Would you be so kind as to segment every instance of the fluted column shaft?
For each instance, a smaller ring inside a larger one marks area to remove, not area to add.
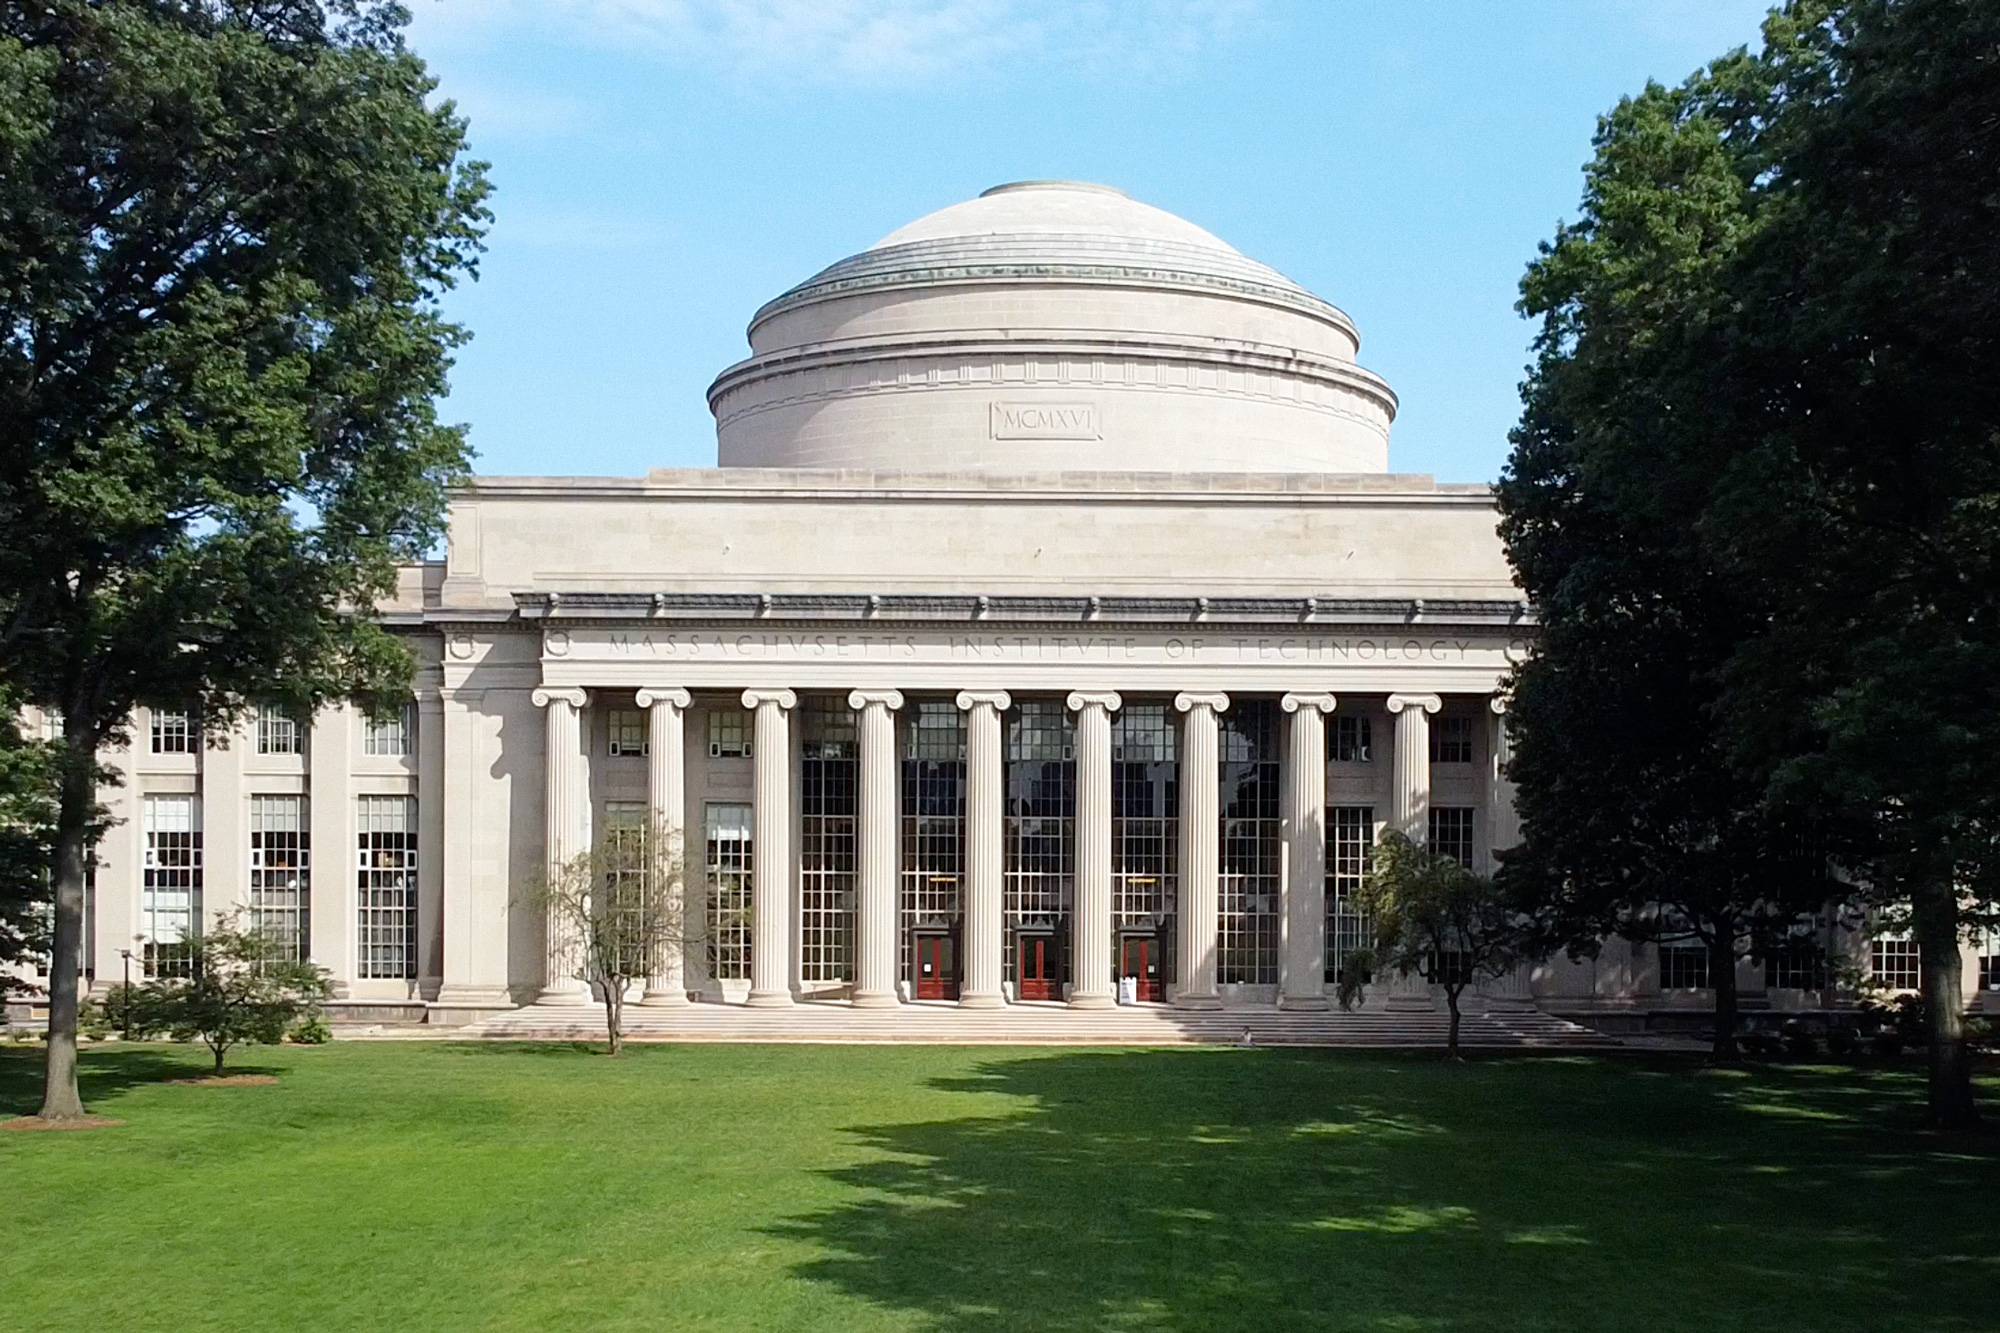
[[[1001,715],[1011,704],[1010,696],[1001,691],[964,691],[957,695],[957,706],[966,712],[967,780],[965,882],[963,900],[963,975],[958,1003],[970,1009],[1003,1005],[1003,867],[1005,772]]]
[[[1218,1008],[1216,951],[1219,902],[1219,714],[1229,706],[1227,694],[1179,694],[1175,707],[1186,715],[1180,765],[1180,875],[1177,932],[1177,1005],[1191,1008]]]
[[[900,691],[856,691],[849,694],[849,707],[859,713],[859,783],[857,807],[857,881],[856,966],[853,1004],[860,1008],[896,1007],[897,938],[898,804],[894,713],[905,704]]]
[[[1333,694],[1291,694],[1283,696],[1280,706],[1290,714],[1283,813],[1286,862],[1281,960],[1280,1006],[1289,1009],[1325,1009],[1325,804],[1326,751],[1324,718],[1337,706]]]
[[[687,888],[693,873],[688,863],[685,833],[684,711],[692,700],[685,689],[655,687],[638,690],[635,702],[648,713],[648,872],[668,875],[661,906],[667,921],[656,946],[642,1003],[649,1006],[684,1006],[688,1003],[684,975]]]
[[[753,710],[753,862],[751,988],[746,1003],[756,1007],[785,1007],[794,1003],[788,980],[791,938],[791,757],[789,710],[796,706],[798,696],[789,689],[744,691],[743,707]]]
[[[571,871],[574,860],[584,852],[585,805],[587,794],[581,747],[580,711],[587,703],[587,694],[579,688],[541,688],[532,692],[533,703],[546,710],[545,817],[546,874],[553,886]],[[545,977],[538,1004],[581,1004],[589,1000],[589,987],[578,975],[582,961],[576,925],[552,900],[546,912]]]
[[[1395,717],[1395,724],[1391,825],[1419,843],[1427,842],[1431,790],[1428,716],[1439,712],[1443,703],[1437,695],[1391,694],[1387,701],[1387,710]]]
[[[1068,1003],[1077,1008],[1103,1008],[1116,1004],[1112,962],[1112,765],[1109,713],[1120,707],[1120,696],[1112,692],[1072,692],[1066,706],[1076,714],[1076,852],[1072,934],[1072,977]]]
[[[1520,841],[1519,821],[1515,803],[1515,788],[1507,772],[1511,756],[1511,742],[1507,728],[1507,695],[1494,694],[1488,702],[1492,721],[1487,759],[1488,769],[1487,811],[1488,845],[1484,851],[1487,874],[1495,870],[1494,853],[1512,848]]]

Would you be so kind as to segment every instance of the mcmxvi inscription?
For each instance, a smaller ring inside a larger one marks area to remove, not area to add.
[[[1102,438],[1100,418],[1096,405],[1088,403],[1015,403],[994,402],[990,406],[990,436],[996,440],[1063,440],[1094,441]]]

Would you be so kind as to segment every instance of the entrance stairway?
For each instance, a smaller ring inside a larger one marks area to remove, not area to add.
[[[1053,1003],[1019,1003],[1001,1009],[962,1010],[948,1003],[913,1003],[890,1009],[858,1009],[839,1001],[802,1003],[786,1009],[754,1009],[734,1004],[698,1004],[674,1010],[627,1006],[626,1035],[629,1040],[670,1042],[911,1043],[983,1045],[1241,1045],[1290,1047],[1443,1048],[1449,1023],[1447,1012],[1394,1012],[1379,1010],[1300,1012],[1261,1008],[1190,1012],[1156,1004],[1078,1011]],[[1461,1044],[1468,1049],[1615,1048],[1618,1040],[1540,1011],[1467,1012],[1461,1026]],[[532,1006],[497,1015],[453,1032],[456,1037],[499,1040],[598,1041],[605,1035],[602,1007],[592,1004],[572,1007]]]

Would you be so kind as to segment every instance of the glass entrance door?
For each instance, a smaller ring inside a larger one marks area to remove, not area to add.
[[[1120,977],[1134,979],[1137,999],[1142,1002],[1160,1002],[1164,1000],[1163,980],[1160,969],[1161,953],[1159,939],[1154,936],[1127,935],[1122,939],[1120,953]]]
[[[958,994],[955,955],[952,937],[947,934],[918,934],[915,939],[916,971],[916,998],[920,1000],[954,1000]]]
[[[1047,934],[1022,934],[1017,936],[1017,980],[1020,1000],[1060,1000],[1060,980],[1057,974],[1059,953],[1054,936]]]

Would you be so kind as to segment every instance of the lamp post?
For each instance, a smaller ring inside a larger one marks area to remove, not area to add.
[[[133,952],[128,948],[120,948],[123,971],[123,984],[121,992],[121,1040],[129,1042],[130,1038],[129,1020],[130,1014],[130,965]]]

